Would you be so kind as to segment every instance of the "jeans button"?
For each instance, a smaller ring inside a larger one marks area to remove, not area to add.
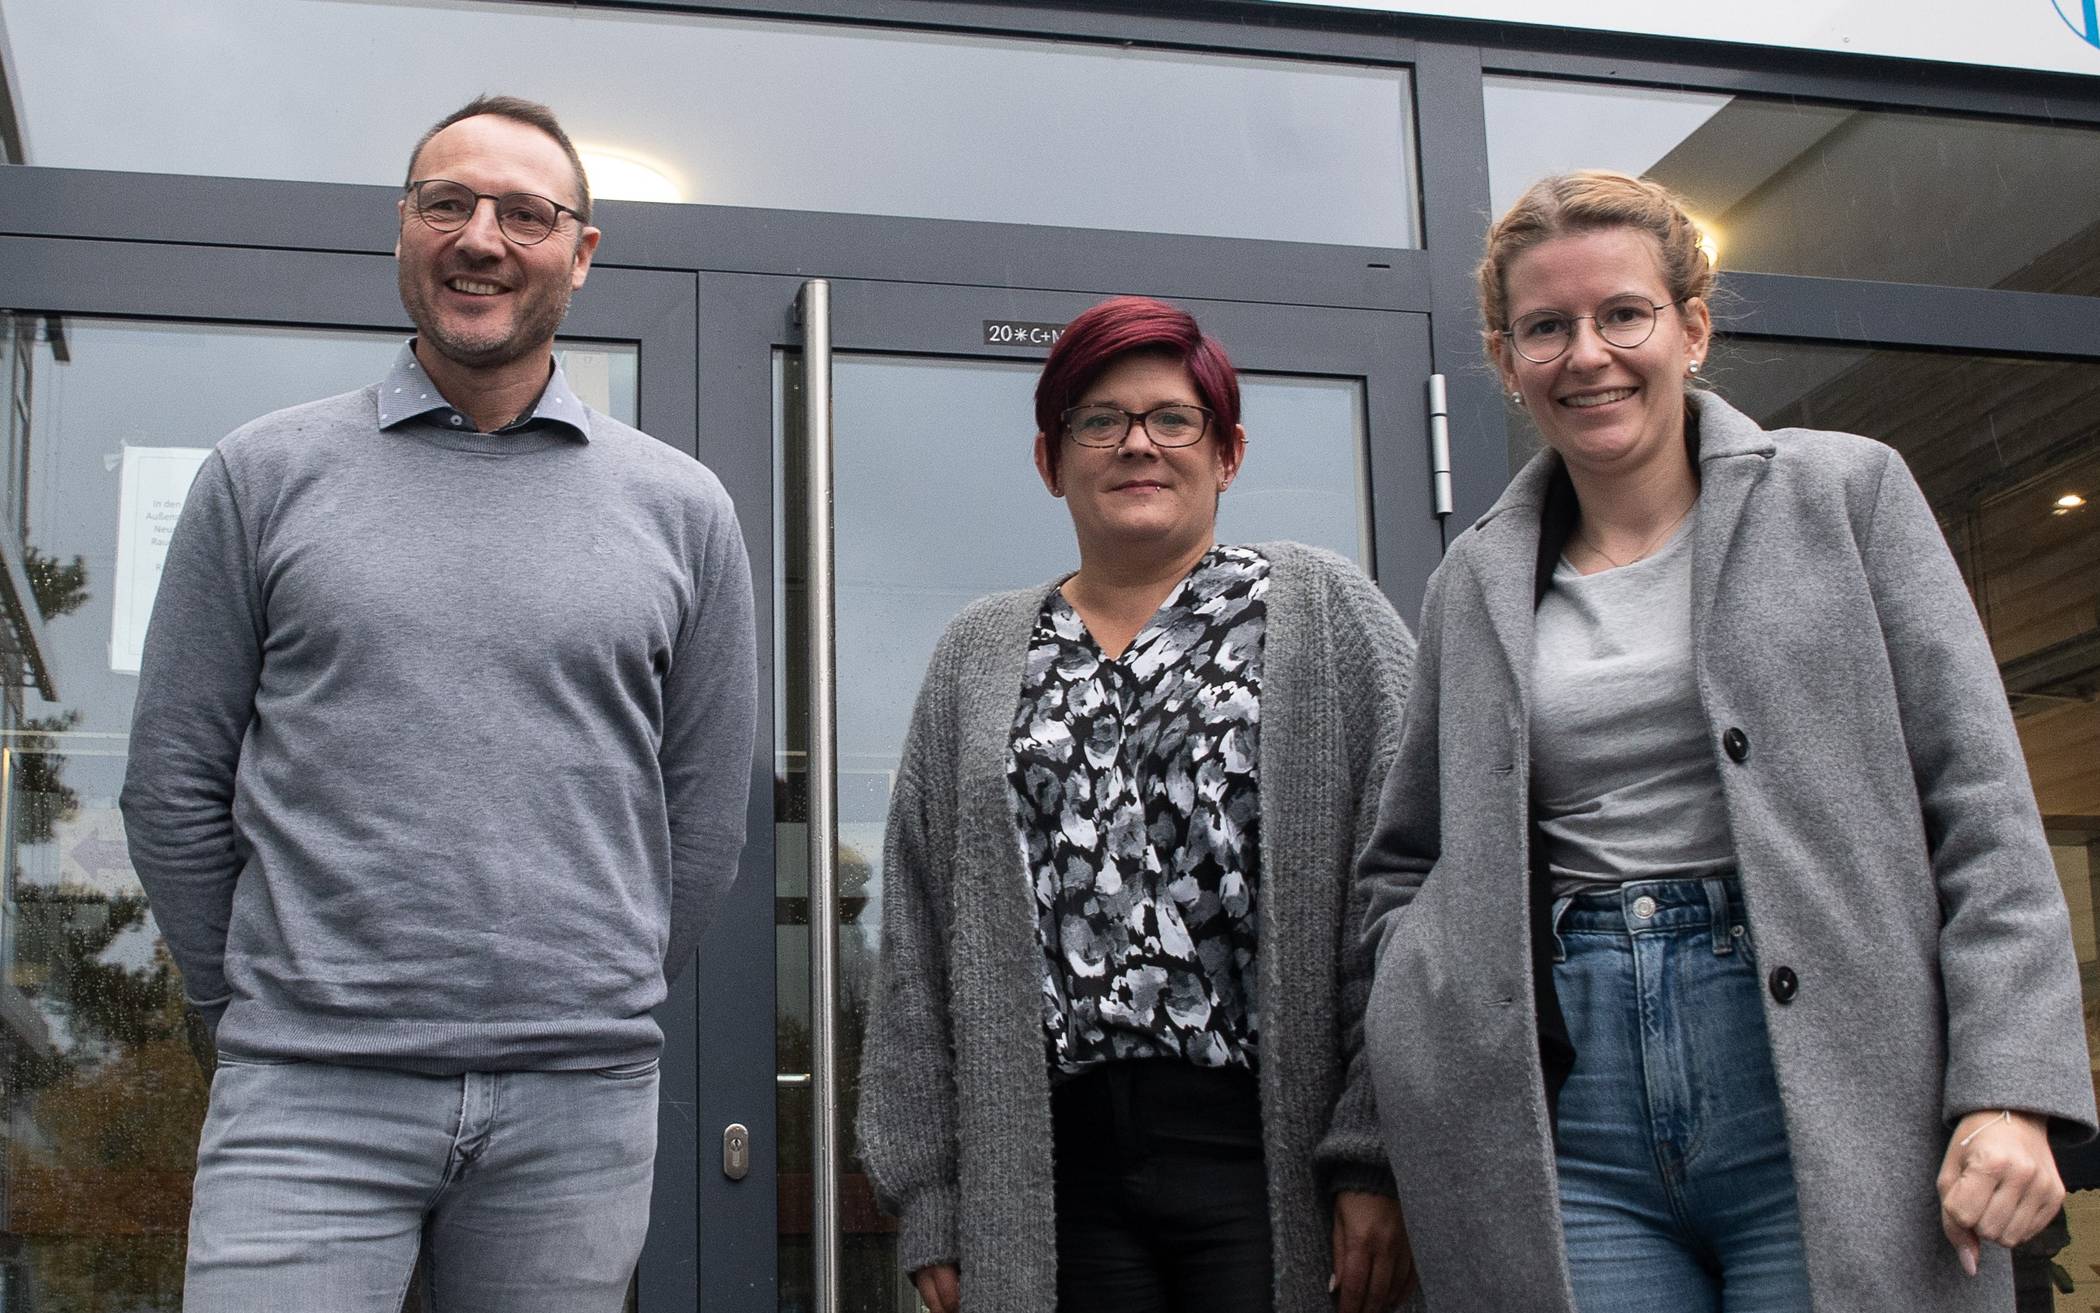
[[[1657,904],[1654,898],[1644,895],[1636,899],[1633,908],[1634,913],[1638,918],[1645,920],[1654,916],[1657,910]]]
[[[1780,966],[1773,969],[1768,978],[1768,984],[1771,995],[1779,1004],[1788,1004],[1794,999],[1798,991],[1799,983],[1796,973],[1790,967]]]

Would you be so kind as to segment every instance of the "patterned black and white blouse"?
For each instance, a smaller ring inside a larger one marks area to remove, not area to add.
[[[1061,592],[1051,592],[1033,631],[1012,739],[1009,779],[1015,815],[1033,882],[1044,954],[1043,1021],[1051,1063],[1067,1073],[1115,1059],[1170,1057],[1209,1067],[1256,1065],[1258,1028],[1256,899],[1259,861],[1258,727],[1269,561],[1248,547],[1217,547],[1200,560],[1122,655],[1107,660]]]

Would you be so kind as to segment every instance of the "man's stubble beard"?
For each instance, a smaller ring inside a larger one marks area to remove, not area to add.
[[[397,266],[397,280],[401,301],[418,333],[418,338],[448,360],[465,368],[490,368],[503,366],[548,348],[565,316],[574,290],[564,281],[547,296],[536,294],[520,296],[519,313],[510,330],[493,340],[462,337],[446,328],[426,297],[424,276],[404,262]]]

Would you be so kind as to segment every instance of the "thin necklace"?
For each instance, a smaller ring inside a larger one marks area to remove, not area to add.
[[[1632,556],[1622,561],[1605,552],[1588,534],[1582,521],[1578,519],[1575,532],[1584,545],[1595,555],[1603,559],[1615,568],[1622,568],[1647,558],[1650,554],[1687,516],[1696,503],[1696,494],[1679,513]]]

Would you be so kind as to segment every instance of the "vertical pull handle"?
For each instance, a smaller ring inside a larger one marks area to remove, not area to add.
[[[813,1313],[838,1313],[840,1292],[840,1153],[836,1022],[838,1014],[837,836],[837,776],[831,316],[828,281],[814,278],[803,284],[798,300],[804,354],[803,423],[806,479],[807,609],[806,657],[809,727],[807,766],[811,1024]]]

